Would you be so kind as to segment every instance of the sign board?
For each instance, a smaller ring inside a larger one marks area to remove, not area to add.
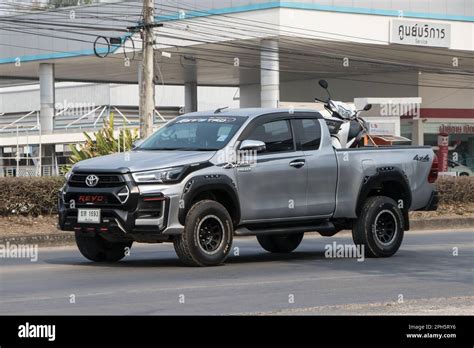
[[[390,26],[390,43],[409,45],[435,47],[442,47],[449,48],[451,41],[451,25],[449,24],[427,22],[399,19],[392,19]]]
[[[439,133],[458,134],[474,134],[474,125],[470,124],[441,124],[439,127]]]
[[[380,122],[369,120],[371,121],[367,121],[368,125],[369,134],[374,135],[395,135],[397,134],[395,122]]]
[[[366,116],[368,117],[363,117],[367,124],[368,133],[372,135],[389,135],[400,136],[400,117],[374,116]]]

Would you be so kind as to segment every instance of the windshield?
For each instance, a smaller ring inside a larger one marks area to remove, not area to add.
[[[175,120],[161,128],[141,144],[138,148],[140,150],[175,150],[204,151],[219,150],[225,146],[245,121],[246,117],[212,116],[196,116],[192,117],[179,117]]]

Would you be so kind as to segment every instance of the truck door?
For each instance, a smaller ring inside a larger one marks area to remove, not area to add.
[[[329,140],[322,145],[322,125],[318,118],[298,118],[292,120],[293,127],[296,135],[296,143],[297,149],[303,151],[306,161],[306,165],[308,172],[307,189],[307,216],[322,216],[332,214],[335,208],[335,199],[337,180],[337,160],[333,149]]]
[[[266,150],[257,154],[257,163],[248,170],[247,168],[235,168],[238,186],[242,219],[248,221],[272,219],[273,221],[282,220],[293,217],[304,217],[306,213],[306,188],[307,173],[304,153],[300,150],[296,150],[290,119],[271,119],[267,122],[252,124],[248,127],[252,127],[241,140],[260,140],[266,144]]]

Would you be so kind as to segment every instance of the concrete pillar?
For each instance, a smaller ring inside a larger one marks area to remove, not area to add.
[[[55,87],[54,64],[45,63],[41,63],[39,67],[40,96],[40,121],[41,129],[42,133],[47,132],[51,132],[53,129],[53,119],[55,112]]]
[[[412,145],[424,145],[424,130],[423,119],[419,118],[414,118],[412,121]]]
[[[261,100],[260,95],[260,88],[261,90],[260,84],[255,84],[251,85],[240,85],[240,89],[239,93],[240,97],[240,107],[243,108],[247,108],[260,107]]]
[[[184,65],[185,69],[185,113],[193,112],[197,111],[198,107],[197,92],[197,71],[196,62],[195,58],[191,57],[185,57]]]
[[[197,111],[198,106],[197,99],[197,83],[195,82],[186,82],[185,85],[185,111],[186,113],[193,112]]]
[[[261,41],[261,90],[261,107],[266,108],[277,108],[280,97],[279,74],[279,62],[278,41],[271,39],[265,39]]]

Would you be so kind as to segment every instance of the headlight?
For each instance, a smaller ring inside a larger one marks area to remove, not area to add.
[[[65,180],[68,181],[72,174],[72,171],[68,171],[65,175]]]
[[[133,173],[132,176],[136,183],[162,183],[173,182],[178,181],[184,168],[183,166],[179,167],[175,167],[150,171]]]

